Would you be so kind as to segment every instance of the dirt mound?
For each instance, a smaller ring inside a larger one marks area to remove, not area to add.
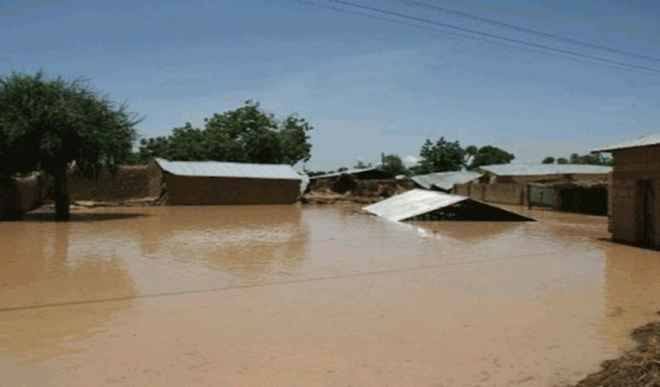
[[[660,387],[660,322],[654,322],[634,330],[632,336],[638,344],[637,348],[616,359],[603,362],[601,371],[587,377],[578,383],[575,387]]]

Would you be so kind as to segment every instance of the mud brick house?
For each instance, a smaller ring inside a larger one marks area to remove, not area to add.
[[[295,203],[301,195],[301,186],[303,179],[290,165],[262,164],[254,164],[210,161],[196,162],[170,161],[162,159],[155,160],[162,171],[167,204],[174,205],[229,205],[252,204],[288,204]]]
[[[593,152],[608,152],[612,154],[614,159],[614,168],[611,176],[610,185],[611,196],[610,203],[610,230],[614,240],[660,249],[660,133],[616,145],[609,146],[598,149]]]
[[[570,211],[605,214],[607,210],[607,201],[608,193],[607,189],[608,175],[613,168],[606,166],[575,164],[503,164],[482,166],[477,169],[483,174],[479,179],[466,184],[456,184],[453,191],[457,194],[470,197],[477,200],[502,204],[521,205],[535,205]],[[590,208],[593,202],[602,203],[601,208],[595,209]]]

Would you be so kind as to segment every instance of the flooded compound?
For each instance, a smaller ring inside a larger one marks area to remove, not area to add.
[[[0,385],[15,386],[260,386],[558,386],[574,382],[597,370],[601,362],[633,346],[629,333],[634,328],[657,318],[660,307],[660,253],[607,242],[607,218],[532,211],[535,222],[422,222],[401,224],[338,207],[251,206],[247,207],[172,207],[92,210],[75,214],[71,223],[54,223],[35,216],[24,221],[0,223]]]

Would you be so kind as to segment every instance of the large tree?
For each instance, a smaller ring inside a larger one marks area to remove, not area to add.
[[[14,73],[0,78],[0,175],[5,176],[41,170],[53,177],[57,220],[68,220],[70,212],[70,202],[67,184],[67,171],[73,164],[86,176],[95,176],[103,167],[112,170],[129,157],[136,134],[134,127],[139,121],[134,114],[129,113],[124,105],[118,105],[92,88],[87,82],[80,80],[69,81],[59,77],[51,79],[40,72],[35,74],[22,74]]]
[[[294,164],[300,161],[308,161],[311,155],[311,145],[309,135],[313,128],[306,120],[295,115],[290,115],[279,121],[274,115],[264,112],[256,102],[248,101],[239,108],[205,118],[205,129],[194,128],[189,122],[183,127],[174,129],[171,135],[141,140],[140,159],[146,160],[152,157],[161,157],[174,160],[210,160],[261,163]]]
[[[485,165],[500,164],[507,164],[516,158],[514,155],[504,150],[494,146],[488,145],[477,149],[472,156],[469,168],[472,169]],[[468,151],[473,150],[471,149],[476,147],[467,147]]]
[[[452,142],[448,141],[442,136],[435,143],[428,139],[424,143],[420,151],[420,156],[421,160],[415,170],[416,173],[424,174],[437,172],[454,171],[460,170],[464,165],[465,152],[458,141]]]
[[[388,155],[382,154],[382,162],[381,169],[386,172],[387,172],[393,176],[402,175],[407,175],[408,171],[402,160],[398,155],[394,154],[386,154]]]

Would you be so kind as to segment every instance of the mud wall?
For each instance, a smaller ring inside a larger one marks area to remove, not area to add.
[[[300,180],[261,179],[198,177],[177,176],[164,172],[164,178],[167,195],[167,204],[174,205],[221,205],[244,204],[293,204],[300,198]]]
[[[23,214],[32,210],[40,206],[47,194],[47,180],[43,174],[36,174],[28,177],[9,179],[0,183],[0,219],[17,219]]]
[[[500,176],[496,177],[496,182],[516,183],[525,185],[529,183],[540,182],[578,182],[583,181],[607,183],[608,179],[608,174],[568,174],[560,175],[554,174],[552,175],[517,176]]]
[[[639,224],[641,216],[641,195],[639,191],[639,182],[645,180],[650,180],[654,188],[655,196],[655,239],[652,246],[660,249],[660,146],[623,150],[614,153],[615,166],[611,178],[611,210],[610,229],[615,240],[631,243],[639,243],[641,238],[639,234]]]
[[[154,163],[146,165],[130,166],[121,166],[114,174],[104,170],[97,178],[86,178],[76,171],[72,171],[69,175],[69,190],[72,200],[115,201],[120,201],[134,199],[140,199],[150,197],[159,197],[161,193],[162,177],[160,170]]]
[[[455,185],[454,192],[459,195],[466,196],[476,200],[501,204],[522,205],[526,204],[527,190],[527,186],[515,183],[493,183],[489,184],[479,183],[468,183],[466,184]]]

